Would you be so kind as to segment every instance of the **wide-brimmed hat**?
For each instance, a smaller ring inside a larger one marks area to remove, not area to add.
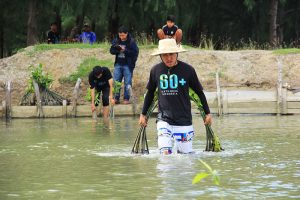
[[[184,49],[183,48],[181,45],[177,45],[176,40],[174,39],[161,39],[163,40],[159,40],[158,50],[157,48],[151,55],[157,55],[169,53],[178,53],[188,51]]]

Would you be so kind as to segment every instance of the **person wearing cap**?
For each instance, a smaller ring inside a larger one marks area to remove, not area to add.
[[[50,30],[47,35],[47,40],[48,44],[58,44],[60,41],[60,36],[58,32],[58,28],[56,23],[51,23],[50,28]]]
[[[189,95],[189,88],[194,90],[201,100],[206,116],[204,123],[207,124],[211,124],[212,119],[210,114],[210,110],[201,84],[197,76],[195,69],[190,65],[182,61],[178,60],[178,53],[186,51],[182,47],[181,45],[177,45],[175,39],[161,39],[158,48],[152,55],[159,55],[162,61],[151,69],[147,87],[147,91],[139,121],[140,125],[147,126],[147,121],[146,114],[154,98],[155,91],[158,90],[158,111],[159,111],[157,119],[158,147],[161,153],[166,154],[171,154],[174,149],[172,145],[176,145],[178,153],[193,153],[192,142],[194,134],[192,123],[191,106]]]
[[[103,117],[106,118],[109,116],[109,103],[111,102],[112,105],[114,105],[113,92],[113,82],[112,75],[110,71],[107,67],[95,66],[89,75],[89,81],[91,92],[91,100],[92,98],[91,109],[93,113],[96,109],[97,103],[95,105],[95,94],[96,92],[101,93],[102,91],[102,97],[103,113]]]
[[[168,15],[167,17],[167,21],[166,25],[165,25],[160,29],[158,29],[157,34],[159,39],[162,40],[160,39],[170,38],[174,38],[176,40],[177,44],[181,43],[182,37],[182,30],[177,27],[179,26],[175,25],[175,16],[173,15]]]
[[[91,28],[89,24],[87,23],[85,23],[83,29],[83,31],[79,37],[79,40],[85,44],[94,44],[92,43],[96,42],[96,35],[95,33],[91,31]]]
[[[132,78],[139,51],[139,50],[136,43],[129,33],[127,28],[125,26],[121,26],[118,30],[118,37],[112,41],[112,44],[110,50],[110,54],[115,55],[114,72],[114,81],[121,82],[124,77],[124,99],[123,103],[125,104],[129,104],[130,96],[130,89],[132,86]],[[118,91],[113,91],[115,92],[115,96],[114,98],[117,104],[121,103],[120,102],[120,90]]]

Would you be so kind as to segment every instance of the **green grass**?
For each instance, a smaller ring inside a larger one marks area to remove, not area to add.
[[[83,79],[88,78],[89,73],[92,71],[93,67],[98,65],[107,67],[110,69],[112,69],[114,65],[114,62],[111,60],[99,60],[95,58],[91,57],[86,59],[78,66],[77,70],[67,77],[60,78],[59,82],[62,83],[72,83],[72,84],[76,83],[77,79],[79,78]]]
[[[281,55],[291,54],[300,53],[300,49],[298,48],[289,48],[287,49],[278,49],[273,51],[273,53]]]
[[[64,44],[39,44],[34,46],[34,51],[45,51],[55,49],[70,49],[74,48],[85,49],[102,48],[109,48],[109,45],[111,44],[105,43],[97,43],[92,45],[88,44],[78,43],[68,43]]]

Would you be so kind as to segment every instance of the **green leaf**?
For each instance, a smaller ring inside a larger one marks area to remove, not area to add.
[[[203,179],[210,175],[211,174],[205,173],[200,173],[196,175],[193,179],[192,184],[195,184],[199,182]]]
[[[220,185],[220,177],[217,171],[215,170],[213,170],[212,175],[212,177],[214,184],[219,185]]]
[[[200,161],[209,171],[211,174],[213,172],[211,167],[205,162],[200,159]]]

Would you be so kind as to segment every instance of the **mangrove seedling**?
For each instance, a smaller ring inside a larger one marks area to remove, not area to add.
[[[131,153],[137,154],[141,153],[142,154],[149,154],[149,150],[147,141],[146,132],[146,127],[142,126],[141,126],[138,133],[133,146]],[[153,112],[153,110],[157,107],[158,103],[158,94],[157,89],[154,94],[154,98],[146,114],[146,118],[149,119],[149,118]]]
[[[208,164],[200,159],[200,161],[205,168],[206,168],[208,172],[203,172],[199,173],[193,178],[192,183],[193,184],[199,183],[201,180],[209,176],[213,177],[212,178],[213,183],[216,185],[220,185],[220,179],[219,175],[217,171],[212,169]]]
[[[26,91],[21,100],[21,105],[36,105],[36,101],[35,92],[33,84],[34,80],[36,82],[39,88],[40,98],[41,96],[42,105],[62,105],[63,100],[65,100],[65,98],[49,89],[51,84],[53,81],[52,77],[47,73],[44,72],[42,64],[40,64],[36,67],[32,65],[28,67],[30,71],[31,69],[31,74]]]
[[[211,125],[205,125],[206,131],[206,146],[205,151],[211,151],[218,152],[224,150],[221,146],[221,145],[220,141],[218,137],[213,131],[211,127]],[[200,112],[202,119],[205,120],[206,115],[203,108],[201,101],[197,94],[190,88],[189,89],[189,95],[191,100],[196,104],[198,109]]]

